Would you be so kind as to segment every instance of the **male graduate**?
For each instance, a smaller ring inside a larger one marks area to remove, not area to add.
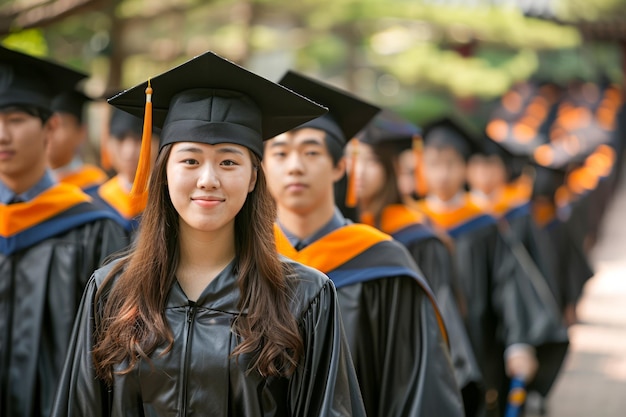
[[[87,124],[83,115],[83,107],[90,99],[82,93],[74,90],[70,90],[57,95],[52,102],[52,108],[53,116],[50,121],[54,128],[50,130],[47,149],[49,166],[53,169],[53,174],[57,181],[76,185],[89,195],[93,196],[99,186],[108,179],[107,174],[97,166],[84,163],[79,154],[80,147],[84,144],[87,137]]]
[[[566,329],[561,326],[557,309],[532,281],[544,278],[531,275],[537,270],[518,256],[510,242],[500,233],[496,219],[472,202],[465,189],[467,159],[478,149],[477,141],[461,118],[444,117],[424,127],[424,164],[429,194],[419,204],[420,209],[432,220],[434,225],[454,239],[454,256],[459,282],[468,306],[466,322],[469,336],[487,388],[486,405],[488,415],[503,415],[510,378],[522,379],[527,383],[533,382],[536,390],[543,394],[548,391],[557,373],[568,344]],[[525,250],[517,245],[516,251]]]
[[[108,255],[123,248],[126,242],[122,228],[104,211],[96,209],[90,202],[90,198],[74,185],[56,183],[47,167],[46,149],[47,139],[55,126],[50,120],[52,99],[60,90],[72,88],[84,75],[50,62],[0,47],[0,415],[15,417],[48,416],[67,348],[76,310],[86,283],[92,273]]]
[[[344,176],[345,166],[343,151],[347,138],[351,138],[380,110],[344,92],[290,71],[279,83],[329,108],[328,114],[266,142],[263,162],[270,191],[277,202],[278,220],[275,229],[277,247],[282,254],[325,272],[336,285],[345,329],[368,416],[463,416],[463,406],[450,362],[445,327],[429,287],[404,247],[385,234],[365,225],[353,224],[345,219],[335,205],[333,184]]]
[[[96,194],[96,203],[111,211],[118,219],[132,239],[138,227],[141,214],[145,208],[147,193],[137,196],[130,195],[139,160],[143,123],[141,119],[114,107],[109,124],[109,137],[107,141],[107,150],[113,167],[117,174],[99,187]],[[155,161],[160,129],[154,128],[151,161]]]

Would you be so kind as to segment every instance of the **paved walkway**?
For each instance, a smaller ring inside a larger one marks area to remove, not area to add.
[[[592,254],[592,259],[596,274],[588,283],[578,309],[580,323],[570,328],[571,350],[563,371],[549,399],[548,417],[626,417],[626,182],[624,177],[619,190],[606,214],[600,238]]]

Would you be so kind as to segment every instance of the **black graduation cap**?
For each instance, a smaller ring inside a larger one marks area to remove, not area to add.
[[[141,138],[143,129],[143,121],[139,117],[113,107],[109,123],[109,132],[110,136],[119,139],[121,139],[128,135],[136,136]]]
[[[75,116],[81,123],[83,119],[83,109],[84,105],[93,100],[81,92],[77,91],[66,91],[54,97],[51,104],[51,111],[54,113],[66,113]]]
[[[206,52],[141,84],[120,93],[108,101],[111,105],[144,119],[144,131],[141,155],[133,191],[134,196],[145,191],[150,167],[149,158],[150,150],[146,130],[151,124],[162,129],[160,137],[160,148],[167,144],[184,141],[212,144],[231,143],[243,145],[262,158],[263,142],[325,113],[327,109],[275,83],[257,75],[211,52]]]
[[[31,106],[43,109],[50,110],[52,99],[58,94],[64,91],[73,90],[78,82],[88,76],[85,74],[46,60],[38,58],[0,46],[0,108],[18,105],[25,106]]]
[[[379,112],[380,108],[364,101],[349,93],[322,82],[289,70],[278,83],[328,107],[328,114],[299,126],[300,128],[308,127],[323,130],[338,143],[342,148],[346,145],[347,141],[351,139]]]
[[[391,146],[399,152],[412,148],[414,139],[422,134],[422,130],[418,126],[401,117],[397,114],[387,109],[383,109],[375,116],[365,128],[361,131],[357,137],[359,141],[371,145],[377,145],[386,144]]]
[[[275,83],[257,75],[211,52],[207,52],[149,80],[152,88],[153,124],[162,129],[160,147],[180,140],[213,144],[226,142],[244,145],[262,157],[263,142],[325,113],[325,108]],[[143,117],[148,82],[144,82],[109,99],[110,104],[138,117]]]
[[[467,160],[474,154],[482,151],[484,145],[481,140],[480,136],[469,123],[457,116],[446,115],[429,123],[424,126],[423,138],[425,147],[433,146],[438,148],[447,147],[451,147],[456,150]]]

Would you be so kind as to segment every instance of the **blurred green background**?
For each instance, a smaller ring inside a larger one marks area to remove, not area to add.
[[[93,96],[102,96],[133,85],[207,50],[212,50],[274,81],[287,69],[295,69],[352,91],[378,104],[393,108],[419,124],[452,107],[479,117],[516,82],[528,79],[548,80],[563,84],[574,78],[594,80],[604,76],[621,83],[626,37],[626,0],[302,0],[298,1],[268,0],[13,0],[0,2],[0,34],[4,45],[65,63],[92,74],[84,89]]]

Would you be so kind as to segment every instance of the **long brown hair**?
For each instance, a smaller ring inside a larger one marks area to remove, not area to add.
[[[142,358],[150,362],[149,356],[159,346],[167,343],[166,353],[171,349],[174,339],[164,315],[168,294],[174,282],[179,258],[178,236],[179,232],[178,214],[174,208],[169,197],[166,173],[167,162],[172,146],[166,144],[159,154],[149,183],[150,194],[142,219],[141,228],[136,243],[129,253],[117,263],[96,295],[96,305],[101,305],[104,319],[97,323],[93,356],[97,376],[111,384],[114,377],[113,367],[127,360],[128,365],[120,374],[129,373]],[[253,163],[258,170],[255,188],[248,196],[242,208],[235,218],[235,249],[238,262],[238,284],[240,291],[239,311],[247,310],[247,314],[241,314],[233,321],[233,329],[241,340],[231,355],[253,353],[256,357],[250,367],[265,376],[289,376],[295,369],[303,350],[303,343],[296,320],[289,308],[290,296],[285,276],[289,273],[279,259],[274,241],[273,224],[275,217],[275,206],[267,188],[259,158],[251,152]],[[108,281],[113,279],[119,275],[110,291],[106,290]]]
[[[376,197],[376,201],[372,205],[374,209],[372,213],[375,227],[381,228],[382,212],[388,206],[394,204],[403,204],[397,181],[397,153],[393,147],[384,145],[370,145],[373,151],[382,167],[385,176],[383,185],[380,191]]]

